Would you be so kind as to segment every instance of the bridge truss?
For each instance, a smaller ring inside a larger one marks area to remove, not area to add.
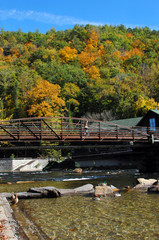
[[[145,127],[137,127],[131,128],[124,126],[117,125],[110,122],[105,122],[88,119],[78,118],[63,118],[65,117],[57,118],[36,118],[14,119],[6,121],[0,121],[0,142],[39,142],[43,141],[58,142],[112,142],[126,142],[130,141],[137,142],[148,142],[152,141],[152,135],[153,137],[153,141],[159,141],[159,129],[157,129],[152,133],[149,128]],[[88,124],[88,132],[86,132],[85,125]]]

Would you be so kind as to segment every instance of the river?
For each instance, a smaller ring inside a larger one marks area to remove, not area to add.
[[[72,196],[67,196],[55,199],[48,198],[40,199],[34,199],[20,200],[17,206],[13,207],[15,217],[28,235],[31,240],[41,239],[72,240],[113,240],[146,239],[150,240],[159,239],[159,195],[152,194],[148,194],[144,191],[138,191],[121,192],[121,197],[114,197],[110,196],[103,198],[99,201],[93,201],[91,196],[78,195]],[[148,178],[159,178],[159,173],[147,174],[142,174],[135,170],[131,170],[127,171],[123,170],[113,171],[84,171],[81,175],[76,174],[71,171],[34,172],[32,173],[0,173],[1,184],[0,187],[0,192],[15,192],[26,191],[31,187],[54,186],[60,188],[74,188],[89,183],[93,184],[95,187],[98,183],[105,182],[109,185],[113,185],[119,188],[121,188],[127,185],[134,186],[137,182],[137,178],[141,177]],[[17,184],[17,181],[36,181],[28,183]],[[13,184],[7,184],[4,182],[9,182]]]

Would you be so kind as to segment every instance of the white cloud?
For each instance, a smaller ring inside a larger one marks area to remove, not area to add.
[[[84,25],[88,24],[93,25],[103,25],[103,23],[97,22],[93,22],[85,20],[82,20],[70,17],[64,16],[60,16],[43,12],[31,11],[33,10],[27,11],[20,11],[13,9],[9,9],[11,10],[0,10],[0,20],[14,19],[17,20],[21,21],[26,20],[31,20],[39,22],[55,24],[60,25],[76,25],[74,24]]]
[[[19,11],[15,9],[10,9],[8,10],[0,10],[0,20],[2,21],[10,19],[14,19],[19,21],[30,20],[43,23],[55,25],[55,24],[59,26],[72,25],[72,26],[76,24],[83,25],[89,24],[92,25],[97,25],[95,26],[107,24],[108,25],[120,25],[121,23],[111,23],[105,22],[105,23],[89,21],[90,20],[84,20],[71,17],[54,15],[55,14],[51,14],[44,12],[40,12],[31,10],[25,11]],[[142,27],[140,28],[146,27],[142,24],[135,24],[137,25],[126,23],[122,23],[122,24],[128,28],[131,27],[129,28]],[[155,29],[158,30],[159,28],[159,26],[147,26],[151,29]]]

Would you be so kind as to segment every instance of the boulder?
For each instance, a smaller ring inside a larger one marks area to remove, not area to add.
[[[104,196],[105,197],[107,195],[112,195],[114,192],[111,187],[107,186],[97,186],[96,185],[94,194],[97,198],[97,196]]]
[[[98,186],[107,186],[107,183],[103,182],[105,183],[99,183]]]
[[[149,179],[139,178],[137,179],[140,184],[147,185],[151,185],[158,180],[154,179]]]
[[[82,169],[80,168],[75,168],[74,171],[76,173],[80,173],[81,174],[82,173]]]
[[[147,192],[150,193],[159,193],[159,182],[157,179],[157,181],[153,183],[149,188],[148,186]]]
[[[148,187],[149,187],[158,180],[154,179],[149,179],[139,178],[137,179],[139,183],[140,184],[138,184],[133,188],[136,189],[148,189]]]

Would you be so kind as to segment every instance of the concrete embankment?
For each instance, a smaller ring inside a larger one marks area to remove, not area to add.
[[[14,220],[13,215],[13,211],[7,199],[8,194],[3,193],[1,194],[0,195],[0,239],[3,240],[18,240],[22,239],[20,235],[19,237],[16,233],[18,228],[19,228],[17,222]]]
[[[17,172],[34,171],[42,171],[44,167],[48,164],[49,160],[47,159],[43,159],[23,158],[12,159],[10,158],[1,158],[0,161],[0,171],[3,172]]]

